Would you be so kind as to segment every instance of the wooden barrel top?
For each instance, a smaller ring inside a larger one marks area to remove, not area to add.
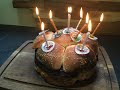
[[[50,90],[65,89],[67,88],[58,87],[51,85],[45,82],[36,72],[34,68],[34,49],[32,49],[32,45],[33,41],[32,40],[28,40],[30,41],[27,41],[16,50],[8,59],[1,67],[0,70],[0,87],[8,89],[17,90]],[[74,88],[70,88],[70,89],[83,90],[119,90],[119,88],[117,80],[114,69],[107,53],[103,47],[101,46],[99,46],[99,53],[98,58],[99,60],[97,64],[98,72],[97,79],[96,77],[95,81],[88,85],[83,87]]]

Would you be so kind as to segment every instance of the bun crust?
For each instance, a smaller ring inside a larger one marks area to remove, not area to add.
[[[60,69],[62,65],[63,55],[65,49],[60,45],[56,43],[55,47],[54,48],[51,52],[47,53],[44,52],[44,50],[43,52],[41,48],[38,49],[36,53],[37,58],[48,68],[49,68],[53,70],[59,70]]]
[[[59,43],[61,46],[66,47],[72,44],[74,44],[74,43],[71,39],[70,35],[68,34],[63,34],[59,37],[54,39],[54,42]]]
[[[66,48],[57,43],[56,43],[55,47],[51,52],[47,53],[41,50],[43,49],[39,48],[36,53],[37,58],[48,68],[52,69],[53,70],[60,70],[62,66],[62,70],[65,72],[70,73],[76,71],[74,72],[84,69],[89,69],[96,65],[95,62],[96,64],[96,56],[94,52],[94,50],[89,47],[90,51],[88,54],[80,55],[76,54],[75,50],[75,46],[77,45],[71,45],[66,47]],[[88,66],[93,66],[91,67]]]
[[[91,62],[91,66],[92,66],[92,63],[94,67],[94,63],[95,61],[93,60],[96,60],[95,54],[94,54],[93,50],[90,49],[90,52],[88,54],[82,55],[83,54],[80,55],[76,54],[75,51],[75,45],[70,45],[72,46],[68,46],[65,51],[64,61],[63,64],[63,68],[65,72],[72,72],[81,70],[85,69],[89,69],[93,67],[91,67],[89,67],[90,62]]]

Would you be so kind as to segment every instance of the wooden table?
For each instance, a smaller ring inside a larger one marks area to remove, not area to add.
[[[58,87],[54,86],[47,83],[37,74],[34,68],[34,49],[32,49],[32,45],[33,41],[32,40],[28,40],[30,41],[27,41],[16,50],[8,59],[1,67],[0,70],[0,90],[1,90],[1,88],[16,90],[55,90],[60,89],[58,90],[65,89],[66,88]],[[119,88],[116,76],[114,70],[114,69],[107,53],[103,47],[101,45],[99,48],[99,60],[97,64],[98,72],[98,74],[96,80],[90,84],[86,86],[82,87],[75,88],[71,88],[71,89],[82,90],[119,90]]]

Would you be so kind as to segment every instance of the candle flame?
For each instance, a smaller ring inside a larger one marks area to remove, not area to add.
[[[88,31],[91,32],[92,28],[92,24],[91,20],[89,20],[88,27]]]
[[[41,26],[41,30],[44,30],[44,23],[42,21]]]
[[[37,7],[36,8],[36,15],[39,15],[39,11]]]
[[[100,18],[100,22],[102,22],[104,17],[104,14],[102,13]]]
[[[87,12],[86,17],[86,23],[90,22],[89,21],[89,14]]]
[[[51,20],[52,16],[52,11],[50,9],[49,13],[49,17]]]
[[[72,13],[72,7],[68,7],[68,13]]]
[[[83,11],[81,6],[80,13],[80,18],[83,18]]]

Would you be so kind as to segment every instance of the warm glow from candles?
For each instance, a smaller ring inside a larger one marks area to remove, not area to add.
[[[68,7],[68,13],[72,13],[72,7]]]
[[[51,20],[52,16],[52,11],[50,9],[49,13],[49,17]]]
[[[39,11],[37,7],[36,8],[36,15],[39,15]]]
[[[42,21],[41,25],[41,29],[43,32],[44,28],[44,23]]]
[[[91,32],[92,28],[92,24],[91,20],[89,20],[88,27],[88,31]]]
[[[100,18],[100,22],[102,22],[104,17],[104,14],[102,13]]]
[[[83,18],[83,11],[81,6],[80,13],[80,18]]]
[[[90,22],[89,21],[89,14],[87,12],[86,19],[86,23]]]

